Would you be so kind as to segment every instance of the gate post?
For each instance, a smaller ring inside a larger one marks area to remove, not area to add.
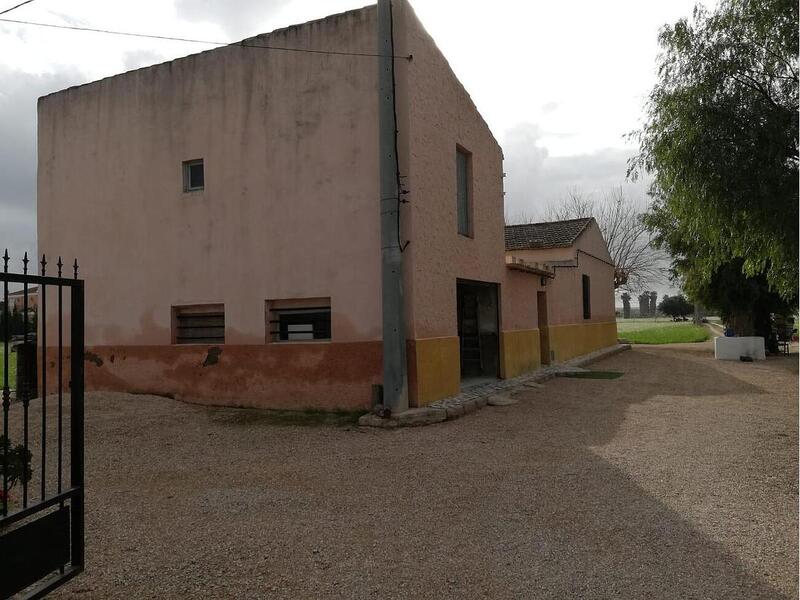
[[[71,450],[71,488],[80,490],[71,499],[71,521],[72,535],[71,562],[74,567],[83,568],[84,562],[84,394],[84,290],[83,281],[75,281],[71,288],[71,355],[70,410]]]

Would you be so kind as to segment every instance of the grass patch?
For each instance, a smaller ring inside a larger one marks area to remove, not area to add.
[[[646,318],[642,319],[617,319],[617,329],[620,334],[632,331],[645,330],[643,329],[685,327],[693,324],[690,322],[676,322],[669,318]]]
[[[9,387],[13,389],[16,387],[16,374],[17,354],[9,352]],[[2,386],[4,381],[4,373],[5,367],[3,357],[0,357],[0,386]]]
[[[624,373],[611,371],[589,371],[585,372],[575,372],[562,375],[569,378],[590,379],[612,380],[622,377]]]
[[[676,343],[694,343],[706,341],[710,336],[709,332],[705,327],[694,325],[690,323],[678,323],[677,326],[658,326],[649,328],[630,331],[626,331],[624,336],[630,343],[637,344],[648,344],[652,345]]]
[[[333,410],[329,411],[317,409],[291,410],[232,409],[222,408],[212,409],[211,416],[214,421],[224,424],[235,425],[252,425],[256,424],[290,426],[343,426],[357,424],[359,417],[368,412],[367,410]]]

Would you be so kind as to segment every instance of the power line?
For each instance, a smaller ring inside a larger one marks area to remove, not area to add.
[[[247,48],[252,48],[278,51],[347,56],[381,57],[381,54],[356,52],[333,51],[285,47],[279,46],[252,44],[245,41],[239,42],[223,42],[168,36],[110,30],[94,28],[64,25],[9,19],[0,18],[0,22],[60,29],[108,34],[122,36],[194,43],[218,46],[241,46]],[[410,61],[413,57],[409,56],[392,56],[392,58],[402,58]],[[34,0],[26,0],[31,3]]]
[[[34,1],[35,0],[26,0],[18,4],[0,12],[0,15],[2,15],[10,12],[24,5]]]

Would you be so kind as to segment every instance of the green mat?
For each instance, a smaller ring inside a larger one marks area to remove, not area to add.
[[[585,372],[581,372],[567,373],[563,375],[564,377],[590,379],[616,379],[622,377],[624,373],[611,371],[589,371]]]

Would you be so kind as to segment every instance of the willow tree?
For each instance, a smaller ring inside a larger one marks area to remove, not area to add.
[[[793,305],[798,298],[798,6],[795,0],[722,0],[713,12],[697,6],[691,20],[683,19],[661,30],[659,40],[662,51],[658,60],[658,80],[647,101],[645,126],[633,135],[639,140],[640,152],[630,165],[631,176],[650,174],[653,205],[645,221],[654,234],[654,242],[672,254],[674,272],[695,300],[721,292],[710,288],[764,281],[766,291]],[[727,306],[730,312],[749,310],[753,303],[734,304]]]

